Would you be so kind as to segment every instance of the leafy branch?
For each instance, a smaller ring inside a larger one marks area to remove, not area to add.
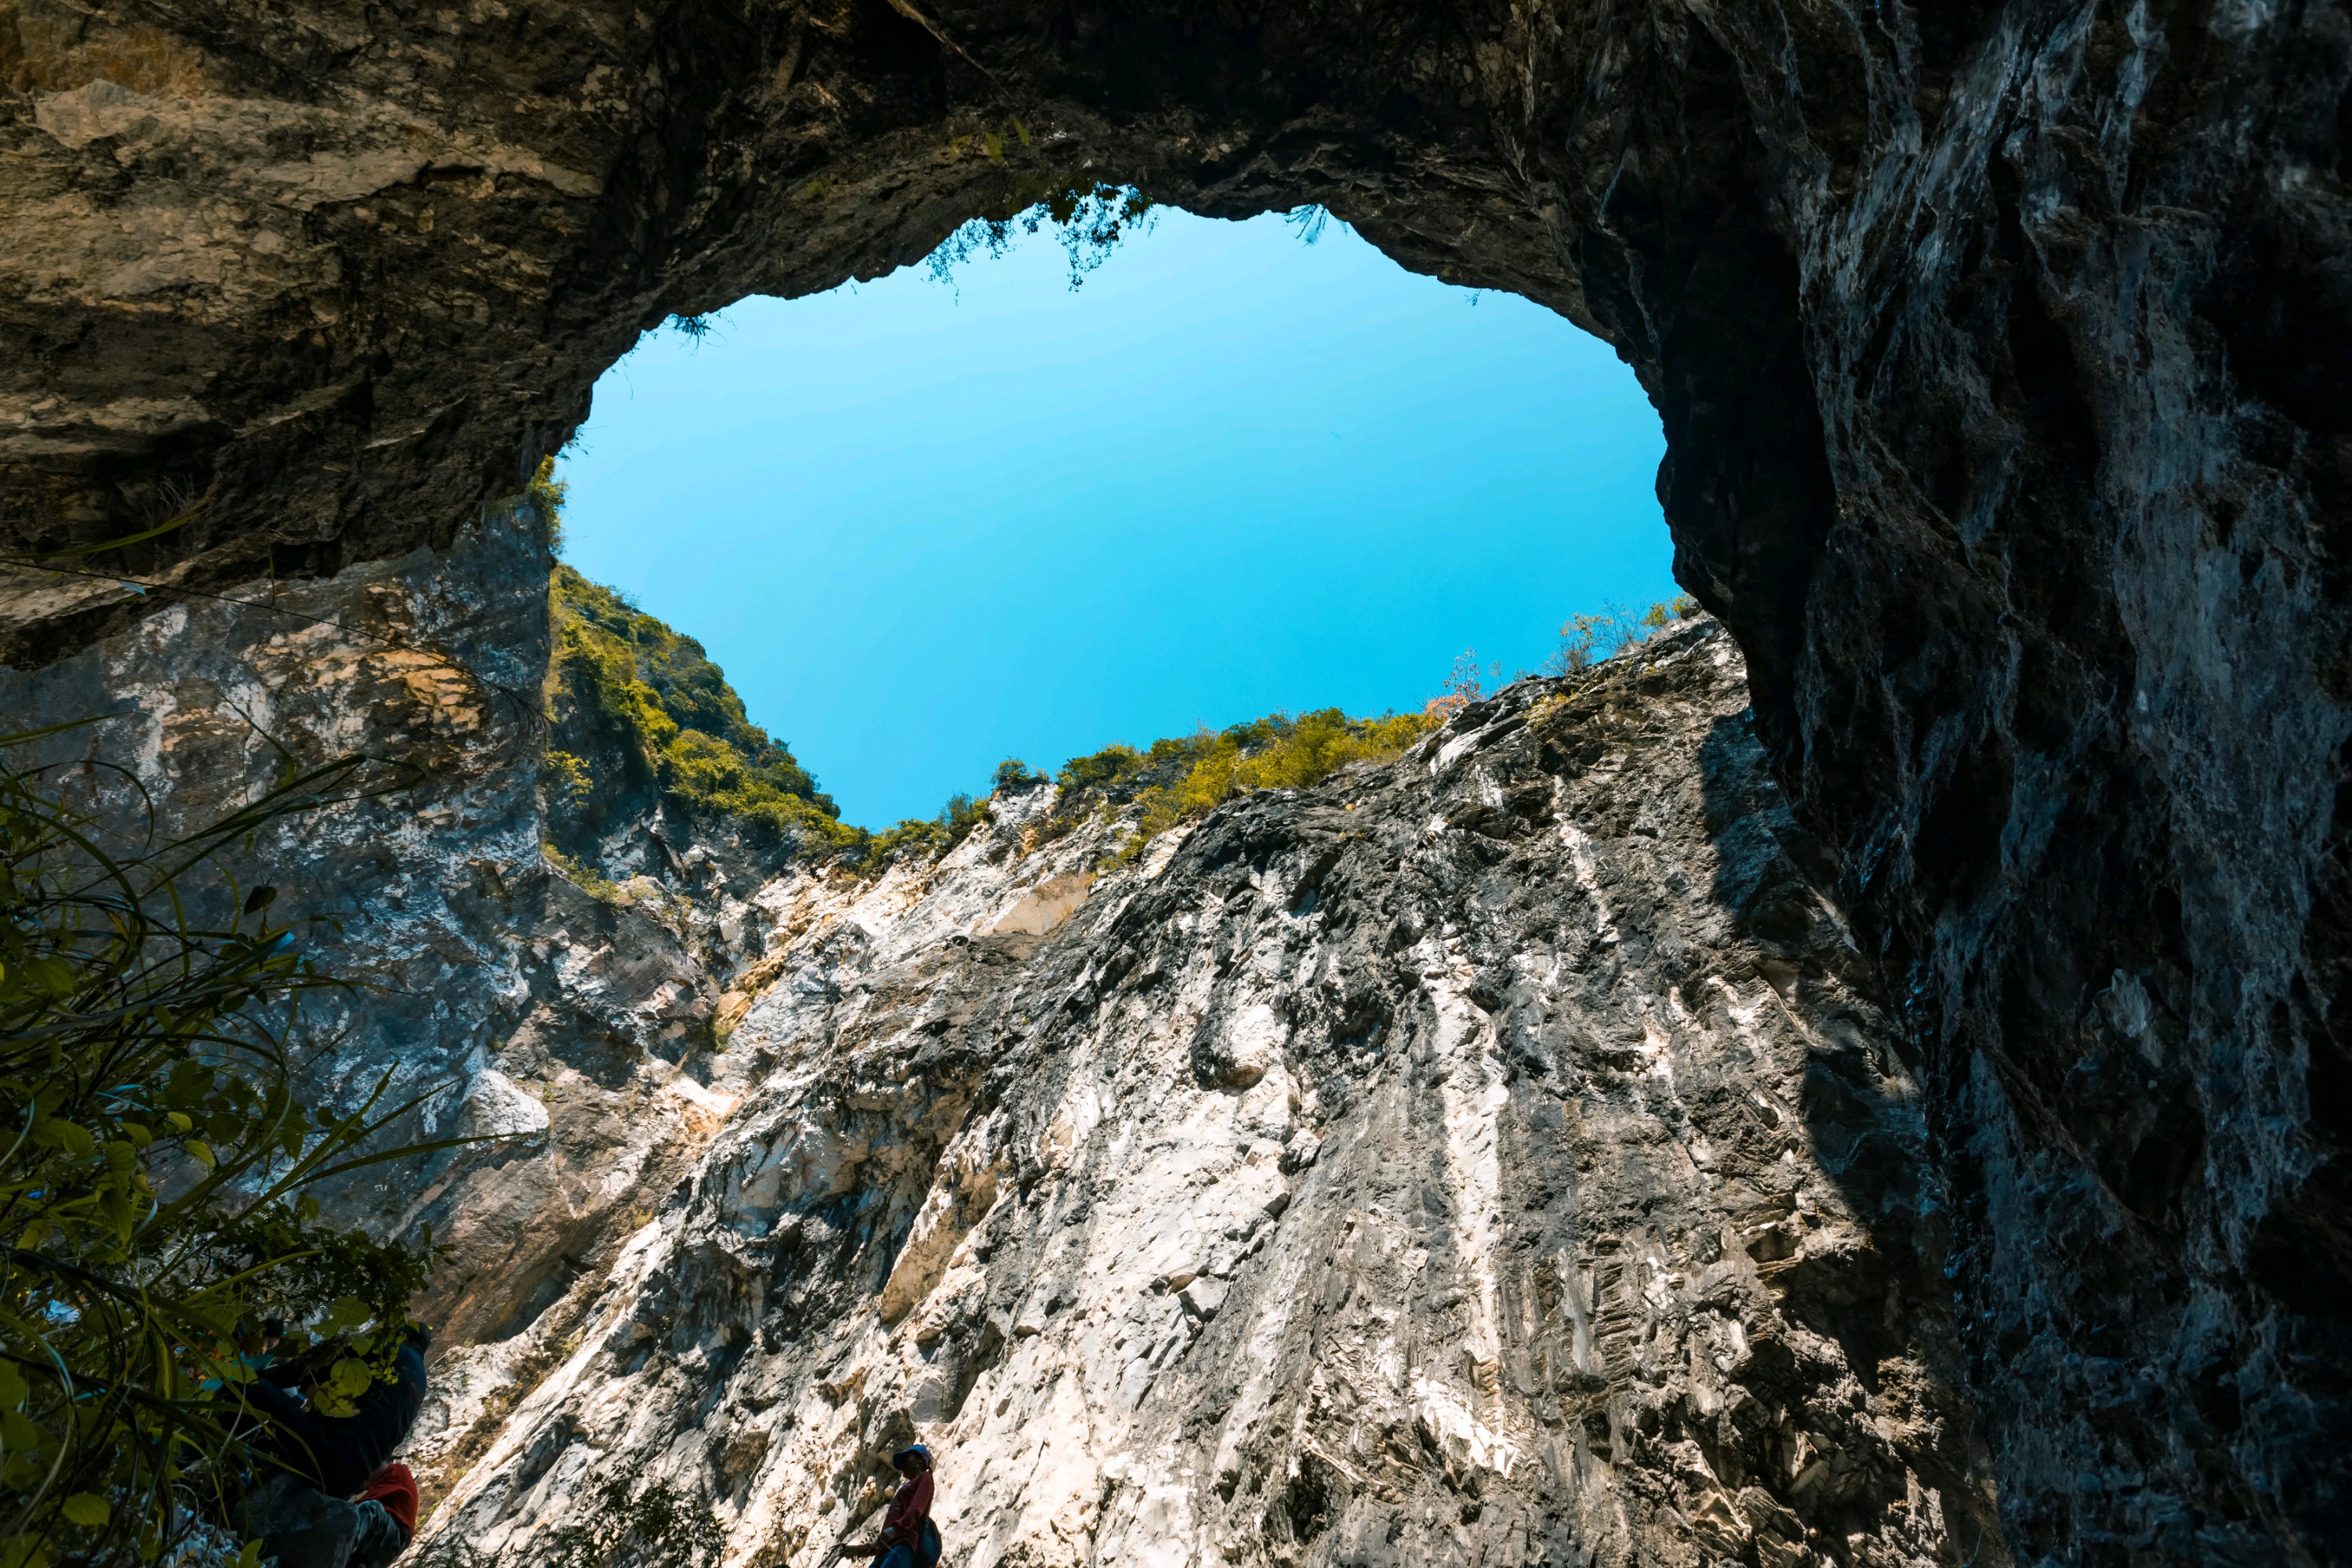
[[[391,1243],[325,1220],[312,1189],[370,1165],[452,1147],[462,1140],[379,1148],[379,1135],[422,1102],[389,1104],[390,1073],[348,1111],[304,1102],[290,1054],[308,997],[342,985],[306,959],[295,927],[273,921],[274,888],[239,889],[214,858],[278,819],[399,787],[406,774],[372,784],[364,758],[287,773],[262,798],[197,832],[136,857],[109,853],[100,826],[66,807],[12,757],[37,734],[0,737],[0,1563],[9,1568],[159,1556],[201,1517],[229,1519],[236,1491],[268,1454],[271,1426],[245,1395],[273,1345],[315,1369],[313,1403],[322,1415],[343,1415],[373,1381],[388,1379],[409,1303],[437,1254],[429,1236]]]

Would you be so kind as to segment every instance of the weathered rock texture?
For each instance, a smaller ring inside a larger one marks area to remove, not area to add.
[[[338,1109],[424,1101],[386,1135],[413,1141],[492,1134],[501,1142],[412,1167],[380,1167],[341,1197],[346,1211],[384,1226],[427,1224],[458,1249],[421,1312],[458,1343],[511,1337],[672,1187],[733,1102],[730,1059],[709,1054],[724,980],[764,942],[760,914],[713,873],[666,889],[635,879],[602,902],[548,868],[532,784],[542,729],[547,557],[530,515],[494,509],[443,558],[425,551],[278,590],[263,582],[177,605],[36,675],[0,671],[0,708],[17,728],[111,714],[39,747],[66,796],[140,847],[205,829],[272,791],[289,768],[357,759],[356,771],[324,782],[341,804],[290,814],[221,858],[240,886],[271,885],[310,957],[349,987],[313,995],[299,1037],[310,1088]],[[198,910],[217,887],[183,888]]]
[[[2352,808],[2347,808],[2352,278],[2346,237],[2352,19],[2338,0],[1960,0],[1937,5],[1844,0],[1057,5],[1018,0],[719,0],[426,10],[14,0],[1,15],[0,483],[10,539],[47,548],[194,516],[98,577],[20,584],[10,658],[50,660],[173,597],[115,588],[117,570],[202,589],[440,549],[571,428],[593,375],[665,313],[823,287],[918,258],[956,222],[1078,178],[1139,179],[1158,197],[1220,215],[1322,200],[1408,264],[1547,301],[1617,344],[1658,404],[1669,444],[1661,486],[1683,578],[1747,650],[1762,737],[1918,1047],[1930,1133],[1954,1203],[1961,1334],[2019,1551],[2087,1561],[2317,1562],[2352,1537],[2343,1434],[2351,1427]]]
[[[452,1362],[422,1455],[511,1402],[503,1429],[435,1520],[425,1560],[545,1562],[567,1529],[609,1533],[606,1480],[712,1501],[735,1562],[812,1562],[873,1512],[887,1453],[919,1435],[940,1454],[943,1529],[959,1563],[1901,1563],[2005,1560],[1984,1453],[1964,1397],[1917,1089],[1864,985],[1868,969],[1769,776],[1729,638],[1704,620],[1665,636],[1576,696],[1531,681],[1470,710],[1402,762],[1234,804],[1096,881],[1092,868],[1127,830],[1110,821],[1033,848],[1048,791],[999,795],[996,819],[938,866],[863,885],[794,874],[759,895],[782,921],[766,990],[733,1037],[759,1080],[677,1194],[611,1265],[511,1347]],[[513,1403],[518,1359],[545,1379]]]

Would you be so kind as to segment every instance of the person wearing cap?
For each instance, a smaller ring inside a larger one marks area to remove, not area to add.
[[[940,1557],[939,1536],[929,1517],[933,1489],[931,1456],[926,1446],[917,1443],[893,1456],[892,1464],[902,1479],[885,1518],[881,1534],[875,1542],[844,1547],[845,1555],[881,1557],[880,1568],[932,1568]]]

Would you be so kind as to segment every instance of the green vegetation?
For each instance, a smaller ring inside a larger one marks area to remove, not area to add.
[[[1638,616],[1616,604],[1605,604],[1599,612],[1572,615],[1559,628],[1559,645],[1533,674],[1549,678],[1574,678],[1636,645],[1658,630],[1699,610],[1696,601],[1685,594],[1670,600],[1655,602]],[[1437,696],[1425,704],[1425,713],[1442,721],[1489,695],[1485,682],[1500,679],[1500,663],[1480,667],[1475,648],[1457,657]],[[1514,679],[1528,678],[1530,671],[1517,670]]]
[[[840,821],[837,809],[787,749],[748,721],[742,702],[698,642],[635,608],[620,595],[559,563],[551,574],[550,600],[553,643],[548,705],[562,729],[604,732],[625,747],[625,763],[640,767],[667,800],[689,814],[729,818],[787,842],[814,859],[839,859],[877,871],[908,851],[933,858],[950,850],[987,817],[987,800],[959,793],[933,819],[907,819],[877,835]],[[551,746],[543,759],[540,786],[553,814],[580,813],[595,798],[601,783],[592,759]],[[608,902],[626,902],[625,889],[593,868],[548,845],[549,861],[593,896]],[[1010,760],[995,773],[996,787],[1021,787],[1038,776]]]
[[[301,1102],[289,1054],[305,996],[334,984],[304,960],[294,929],[271,923],[274,889],[238,887],[214,868],[215,847],[245,842],[278,816],[363,795],[356,762],[289,777],[274,793],[207,832],[135,858],[114,858],[98,847],[100,834],[9,758],[36,734],[0,739],[0,1563],[20,1568],[70,1562],[153,1560],[189,1525],[191,1509],[215,1516],[254,1464],[255,1415],[243,1398],[271,1321],[318,1372],[320,1407],[335,1415],[389,1370],[409,1303],[436,1255],[432,1243],[388,1243],[322,1221],[312,1187],[362,1166],[450,1146],[446,1142],[365,1154],[361,1149],[412,1105],[378,1111],[388,1079],[358,1109],[341,1112]],[[204,923],[190,910],[215,906],[233,913]]]
[[[1425,714],[1391,714],[1375,719],[1350,719],[1334,707],[1293,718],[1278,713],[1213,736],[1203,733],[1190,742],[1189,765],[1175,782],[1147,793],[1139,831],[1146,839],[1187,818],[1202,815],[1223,803],[1255,789],[1303,788],[1319,783],[1350,763],[1385,761],[1397,755],[1436,726]]]
[[[934,859],[950,852],[989,816],[989,798],[955,794],[934,818],[904,819],[877,834],[846,824],[787,748],[748,721],[743,704],[699,644],[560,563],[551,574],[550,603],[555,646],[550,676],[550,708],[566,731],[572,713],[624,744],[623,765],[640,768],[668,802],[691,814],[729,817],[782,839],[811,858],[841,860],[873,874],[911,854]],[[1354,720],[1334,708],[1154,742],[1148,749],[1116,744],[1066,763],[1055,779],[1063,793],[1051,816],[1035,826],[1035,842],[1047,842],[1139,797],[1141,841],[1251,789],[1307,787],[1353,762],[1388,760],[1483,695],[1500,667],[1482,670],[1474,652],[1465,655],[1422,713]],[[1005,217],[973,220],[938,250],[932,264],[941,276],[973,253],[1003,250],[1017,224],[1033,233],[1049,220],[1101,250],[1150,209],[1136,191],[1052,182],[1008,199],[1030,201]],[[1616,606],[1571,617],[1542,674],[1572,676],[1697,607],[1686,597],[1654,605],[1638,617]],[[592,755],[551,747],[541,771],[541,788],[555,816],[588,810],[605,784]],[[550,861],[600,900],[626,901],[618,885],[550,845]],[[564,489],[550,461],[534,479],[531,495],[558,541]],[[1045,782],[1021,763],[1009,760],[995,772],[994,794]]]
[[[1048,782],[1018,759],[1005,759],[994,771],[991,798],[979,798],[961,793],[951,795],[940,813],[932,819],[904,819],[872,837],[865,847],[864,865],[868,871],[879,871],[908,849],[935,858],[951,850],[989,817],[992,795],[1009,790],[1022,790]]]
[[[1069,262],[1071,289],[1080,288],[1086,275],[1099,268],[1128,234],[1150,229],[1153,205],[1138,188],[1104,184],[1086,176],[1024,170],[1008,175],[994,213],[971,219],[950,234],[929,256],[926,267],[935,280],[951,284],[955,268],[982,255],[1001,258],[1017,234],[1034,235],[1051,224]],[[976,151],[992,162],[1003,162],[1004,139],[993,130],[950,140],[951,152]],[[1018,120],[1010,122],[1024,147],[1031,142],[1027,130]]]
[[[621,907],[628,901],[620,884],[593,868],[583,864],[563,853],[560,847],[551,842],[541,845],[543,856],[555,869],[593,898],[604,903]]]
[[[1063,836],[1082,823],[1090,811],[1106,816],[1118,805],[1141,803],[1137,834],[1122,855],[1129,858],[1159,833],[1253,790],[1309,787],[1352,763],[1391,760],[1432,730],[1439,721],[1428,714],[1391,714],[1372,719],[1351,719],[1334,707],[1293,717],[1280,712],[1220,731],[1204,729],[1189,737],[1160,739],[1144,750],[1119,743],[1067,762],[1055,778],[1063,792],[1053,816],[1037,830],[1041,843]]]
[[[569,483],[555,478],[556,457],[551,455],[543,459],[526,488],[525,499],[539,517],[542,542],[551,552],[560,553],[562,542],[561,515],[568,496]]]
[[[1697,602],[1685,594],[1670,600],[1654,603],[1638,616],[1618,605],[1605,604],[1598,613],[1574,615],[1559,628],[1560,645],[1539,673],[1568,677],[1612,657],[1665,626],[1696,612]]]
[[[742,702],[700,645],[559,562],[550,576],[551,656],[547,706],[562,728],[587,730],[586,750],[601,731],[619,744],[664,796],[689,814],[729,816],[822,855],[862,848],[866,835],[839,822],[837,810],[784,746],[748,721]],[[601,783],[590,756],[551,746],[545,756],[540,785],[558,816],[582,812],[593,802]],[[562,546],[562,512],[569,491],[550,458],[542,461],[527,491],[552,549]],[[565,863],[576,881],[597,873]]]
[[[1159,740],[1144,750],[1118,743],[1066,763],[1055,777],[1064,797],[1037,837],[1045,842],[1075,829],[1090,809],[1106,816],[1115,804],[1141,801],[1138,834],[1124,853],[1130,857],[1154,836],[1255,789],[1308,788],[1352,763],[1390,761],[1465,707],[1486,697],[1485,681],[1500,678],[1500,666],[1480,667],[1474,649],[1458,658],[1437,696],[1419,713],[1352,720],[1334,707],[1293,717],[1280,713],[1220,731],[1203,730],[1191,737]],[[1638,617],[1613,605],[1596,615],[1574,616],[1561,629],[1562,646],[1542,674],[1575,675],[1697,609],[1696,602],[1684,595],[1654,605]]]
[[[961,842],[987,816],[987,800],[959,793],[931,819],[905,819],[877,835],[840,821],[837,808],[787,749],[749,721],[740,699],[698,642],[637,609],[622,595],[558,562],[550,575],[551,658],[547,705],[560,732],[591,753],[603,737],[622,748],[622,767],[640,769],[667,802],[690,814],[732,820],[790,844],[814,859],[839,859],[877,871],[908,851],[937,858]],[[604,784],[593,756],[551,745],[542,759],[540,786],[552,816],[575,816],[590,808]],[[551,843],[542,847],[551,864],[593,897],[611,904],[629,901],[625,889]],[[553,458],[542,463],[529,492],[551,542],[559,542],[566,486],[554,477]],[[1010,759],[995,771],[996,788],[1024,787],[1039,776]]]
[[[1114,743],[1091,755],[1069,759],[1055,776],[1055,784],[1066,792],[1114,789],[1145,773],[1156,764],[1191,754],[1186,741],[1161,740],[1148,753],[1124,744]]]
[[[988,802],[960,793],[952,795],[937,817],[930,819],[904,819],[870,838],[865,848],[864,860],[868,868],[878,870],[909,848],[934,859],[950,851],[988,817]]]
[[[821,855],[862,851],[866,835],[840,822],[837,809],[787,749],[748,721],[742,702],[700,645],[560,563],[550,575],[550,607],[554,646],[549,678],[551,710],[569,701],[600,717],[604,727],[625,742],[666,797],[690,814],[728,816]],[[548,775],[547,789],[576,798],[596,784],[582,759],[565,752]]]
[[[584,760],[565,751],[551,749],[545,753],[542,763],[540,784],[551,805],[576,810],[585,805],[593,794],[593,782]]]

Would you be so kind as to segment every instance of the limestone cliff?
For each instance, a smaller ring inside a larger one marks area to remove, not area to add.
[[[758,912],[741,898],[760,879],[748,868],[725,876],[689,837],[677,846],[700,874],[660,885],[640,877],[594,898],[544,858],[536,763],[550,736],[542,707],[548,557],[528,512],[499,509],[465,533],[448,558],[425,551],[297,584],[250,584],[178,605],[35,676],[0,670],[0,708],[16,728],[109,715],[45,743],[53,780],[121,834],[168,837],[223,819],[299,766],[352,757],[364,765],[339,804],[284,818],[225,858],[245,883],[274,885],[311,957],[351,985],[313,1004],[304,1038],[306,1078],[329,1103],[352,1109],[389,1076],[387,1105],[424,1095],[424,1106],[394,1131],[414,1140],[497,1133],[496,1148],[374,1173],[343,1195],[344,1211],[382,1226],[429,1224],[458,1251],[421,1311],[458,1342],[510,1335],[567,1286],[604,1234],[658,1202],[723,1115],[729,1090],[709,1051],[727,976],[763,946]],[[655,858],[642,821],[635,853]]]
[[[1678,574],[1747,655],[1761,738],[1917,1061],[1923,1116],[1949,1200],[1959,1340],[2019,1552],[2064,1561],[2319,1563],[2350,1540],[2352,1051],[2352,16],[2340,0],[2274,5],[2224,0],[1307,0],[1228,5],[958,0],[703,0],[410,9],[204,0],[6,0],[0,36],[0,523],[14,555],[179,527],[125,551],[0,584],[9,662],[50,667],[106,637],[213,616],[197,595],[407,571],[417,605],[532,601],[461,537],[574,426],[594,376],[667,314],[824,288],[919,258],[960,221],[1103,180],[1217,216],[1323,202],[1409,266],[1543,300],[1615,344],[1661,410]],[[395,708],[385,665],[352,665]],[[420,834],[445,871],[456,842]]]
[[[1048,787],[998,795],[994,820],[941,862],[866,882],[793,872],[757,895],[777,930],[762,990],[730,1042],[750,1062],[747,1093],[677,1192],[516,1342],[447,1359],[422,1462],[465,1440],[472,1460],[421,1547],[426,1562],[541,1563],[567,1540],[623,1540],[632,1522],[619,1499],[662,1487],[716,1510],[731,1562],[812,1563],[874,1511],[886,1453],[919,1435],[940,1455],[940,1517],[957,1563],[1911,1563],[2005,1561],[1980,1436],[1959,1391],[1940,1200],[1912,1079],[1834,898],[1804,868],[1815,857],[1769,780],[1736,649],[1711,621],[1664,633],[1586,687],[1522,682],[1390,765],[1357,764],[1314,791],[1259,792],[1098,873],[1127,827],[1114,817],[1038,846]]]

